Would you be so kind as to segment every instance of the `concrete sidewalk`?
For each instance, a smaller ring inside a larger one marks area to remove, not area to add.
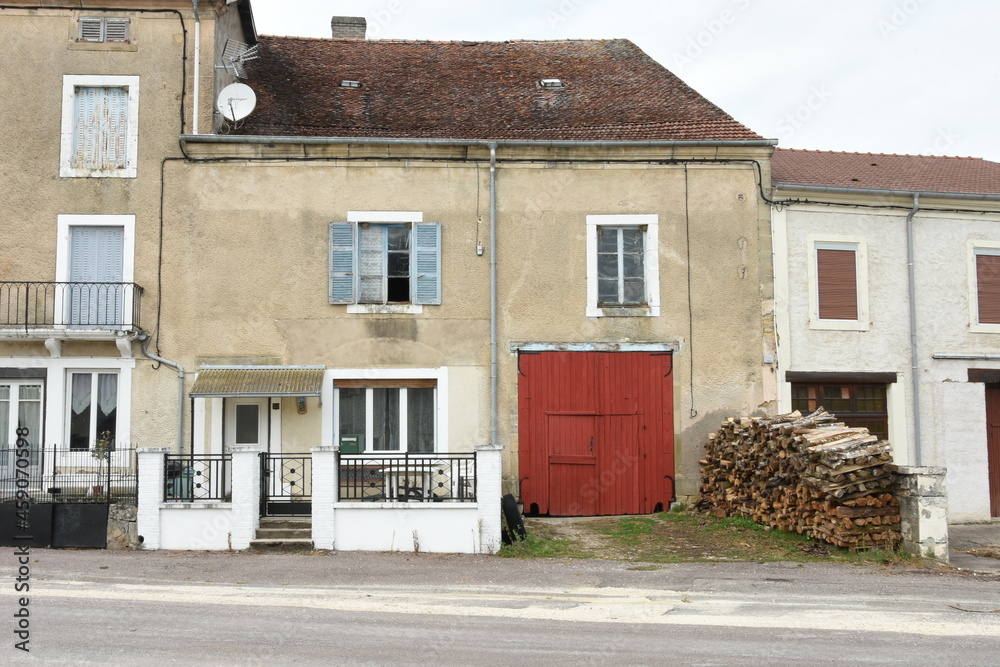
[[[989,522],[970,524],[955,524],[949,525],[949,553],[950,565],[959,569],[986,572],[1000,572],[1000,519]]]

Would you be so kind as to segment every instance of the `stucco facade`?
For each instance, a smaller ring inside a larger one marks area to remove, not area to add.
[[[1,136],[4,203],[0,282],[9,287],[0,300],[19,308],[35,298],[28,283],[83,284],[79,230],[92,230],[125,256],[112,281],[126,297],[112,321],[83,326],[66,296],[52,297],[50,321],[14,317],[0,329],[0,380],[41,388],[45,408],[38,436],[49,446],[70,440],[79,376],[114,379],[117,402],[91,397],[93,412],[116,410],[118,444],[215,454],[234,444],[265,446],[267,451],[304,452],[338,442],[340,381],[418,381],[434,388],[433,434],[435,451],[464,452],[491,443],[502,447],[503,491],[518,495],[518,355],[525,349],[618,351],[637,348],[672,355],[673,495],[680,500],[696,494],[702,443],[723,417],[773,408],[776,398],[769,210],[761,194],[769,188],[772,143],[739,126],[734,139],[713,138],[737,123],[727,116],[706,125],[706,139],[641,141],[343,140],[327,137],[224,136],[213,103],[219,88],[235,80],[220,64],[227,38],[254,42],[246,3],[200,2],[200,56],[195,68],[195,16],[190,2],[107,2],[100,11],[39,8],[36,2],[0,11],[0,32],[12,46],[0,82],[2,99],[18,101],[13,131]],[[332,223],[386,222],[439,225],[440,303],[372,305],[331,303]],[[598,219],[642,230],[648,302],[641,308],[597,308],[593,229]],[[127,126],[124,165],[91,167],[67,152],[76,140],[76,108],[83,95],[110,88]],[[324,367],[323,387],[298,397],[271,393],[190,396],[203,369],[231,367]],[[89,42],[78,38],[81,17],[128,19],[128,40]],[[241,401],[258,411],[260,443],[238,439],[235,411]],[[576,47],[585,55],[599,47],[614,55],[632,44]]]
[[[907,238],[907,218],[914,208],[913,193],[838,193],[795,190],[794,186],[781,186],[774,199],[823,201],[827,204],[786,203],[775,206],[773,216],[779,345],[780,410],[792,409],[792,382],[784,381],[789,373],[810,374],[842,374],[841,382],[864,380],[865,374],[880,374],[887,389],[888,434],[895,461],[902,465],[947,468],[948,508],[951,523],[990,519],[984,382],[969,371],[999,369],[1000,325],[978,325],[974,247],[995,247],[999,241],[1000,203],[974,194],[939,197],[923,194],[912,217],[912,239],[916,328],[911,339]],[[817,279],[814,258],[817,242],[848,243],[858,248],[858,297],[868,317],[845,328],[832,328],[817,320],[814,308]],[[914,384],[919,394],[919,411],[914,410]],[[911,354],[916,345],[916,370]],[[886,384],[885,373],[896,377]]]

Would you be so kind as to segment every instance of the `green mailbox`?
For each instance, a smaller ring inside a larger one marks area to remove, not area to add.
[[[340,452],[349,454],[354,453],[360,453],[364,451],[364,434],[357,434],[353,435],[340,435]]]

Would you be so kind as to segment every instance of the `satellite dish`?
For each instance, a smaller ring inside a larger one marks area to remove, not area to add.
[[[238,121],[247,117],[254,109],[256,105],[256,96],[253,90],[245,84],[239,83],[233,83],[222,90],[217,101],[217,108],[224,118],[230,121]]]

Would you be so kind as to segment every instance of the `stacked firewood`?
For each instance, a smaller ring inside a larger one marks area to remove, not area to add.
[[[887,441],[880,441],[865,428],[849,428],[821,408],[804,418],[798,411],[772,418],[727,418],[719,431],[710,435],[703,464],[698,508],[720,517],[745,516],[765,525],[787,531],[794,531],[846,548],[892,548],[901,540],[898,501],[894,495],[891,447]]]

